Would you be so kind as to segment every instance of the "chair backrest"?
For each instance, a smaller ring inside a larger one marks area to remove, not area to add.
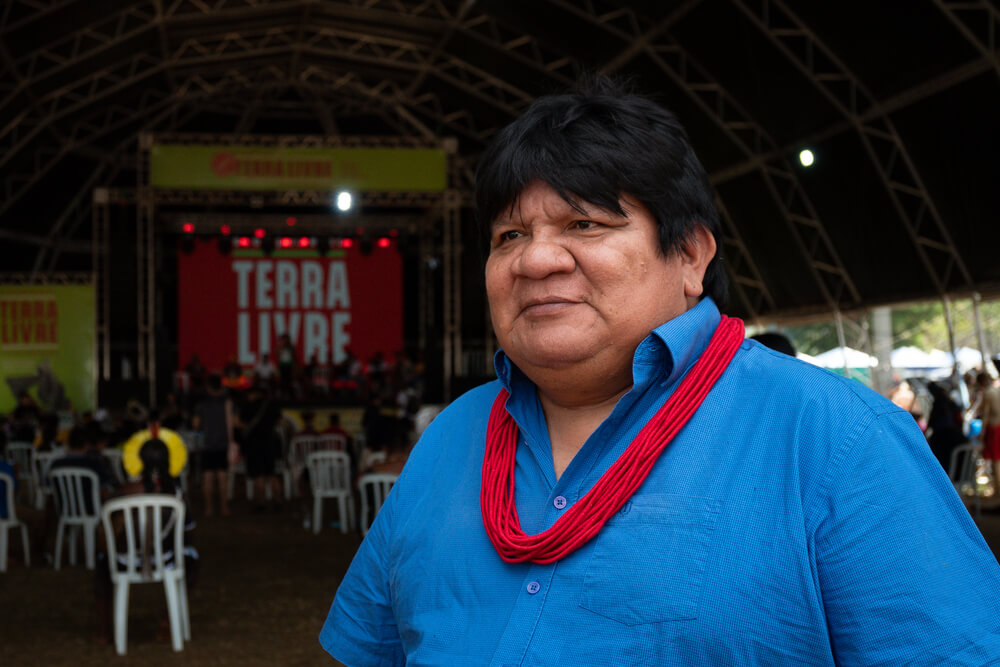
[[[974,488],[977,460],[982,450],[982,445],[978,443],[969,443],[955,447],[952,451],[949,463],[949,477],[957,489],[963,485],[970,485]]]
[[[340,451],[346,451],[347,445],[347,439],[342,435],[329,433],[320,435],[321,441],[321,449],[326,449]]]
[[[54,469],[49,472],[60,516],[66,519],[82,521],[89,520],[95,520],[100,516],[99,477],[95,472],[86,468],[66,466]]]
[[[124,484],[126,480],[124,470],[122,464],[122,450],[115,448],[105,448],[101,453],[108,461],[110,467],[119,485]]]
[[[21,476],[29,476],[33,474],[32,461],[35,449],[31,443],[25,442],[10,442],[7,446],[6,460],[16,467]]]
[[[311,453],[307,460],[310,473],[310,479],[314,494],[319,495],[341,492],[350,491],[350,458],[345,452],[324,450]]]
[[[359,488],[363,498],[367,499],[370,487],[373,499],[372,516],[372,520],[374,520],[374,516],[381,507],[393,485],[398,480],[398,475],[385,473],[371,473],[362,476],[359,480]],[[363,517],[364,521],[368,517]]]
[[[124,579],[133,582],[162,581],[168,569],[178,577],[184,574],[183,538],[185,515],[185,505],[179,497],[162,494],[138,494],[114,499],[107,502],[102,509],[101,516],[106,536],[112,581]],[[147,553],[150,560],[147,568],[143,568],[143,558]],[[120,522],[121,529],[116,533],[115,522]]]
[[[32,459],[33,474],[39,486],[49,488],[49,470],[53,462],[65,455],[62,451],[56,450],[44,452],[36,451]]]
[[[288,459],[290,466],[295,467],[300,467],[305,465],[310,454],[325,449],[330,449],[328,436],[316,435],[298,435],[292,438],[289,448]]]
[[[5,505],[7,509],[6,516],[0,516],[0,524],[5,523],[17,523],[16,510],[14,500],[14,480],[12,476],[5,472],[0,472],[0,492],[4,493],[6,501]]]

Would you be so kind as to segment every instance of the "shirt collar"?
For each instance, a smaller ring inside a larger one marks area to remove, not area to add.
[[[705,297],[695,307],[657,327],[639,345],[633,358],[633,389],[640,389],[656,380],[667,386],[677,381],[703,352],[721,318],[719,311],[710,297]],[[534,391],[533,384],[500,349],[494,355],[494,367],[498,378],[511,396],[521,387]]]

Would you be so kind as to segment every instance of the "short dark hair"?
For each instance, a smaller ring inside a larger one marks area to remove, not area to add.
[[[665,255],[681,249],[700,223],[714,236],[718,250],[706,269],[703,292],[723,308],[728,294],[728,280],[721,262],[721,228],[712,189],[705,170],[696,157],[683,127],[673,114],[649,98],[632,92],[623,83],[601,75],[581,84],[574,92],[538,98],[520,117],[498,133],[480,159],[476,175],[476,207],[484,257],[489,253],[492,221],[515,205],[519,194],[534,180],[544,181],[577,209],[581,200],[623,216],[620,197],[634,197],[649,210],[657,224],[661,250]]]

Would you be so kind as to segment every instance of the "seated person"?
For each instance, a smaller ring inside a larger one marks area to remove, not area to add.
[[[106,499],[117,485],[116,480],[107,459],[99,455],[95,456],[89,429],[83,426],[77,426],[70,430],[68,442],[68,450],[66,455],[53,461],[50,467],[50,472],[61,469],[72,468],[82,468],[93,472],[97,475],[100,486],[99,492],[101,499]],[[94,510],[90,505],[89,483],[84,481],[84,490],[86,507],[88,514]]]
[[[183,469],[188,455],[182,444],[170,446],[159,438],[153,437],[123,455],[123,463],[131,478],[121,489],[121,495],[162,493],[184,499],[183,493],[175,473]],[[100,539],[98,545],[97,566],[95,570],[95,593],[99,623],[99,633],[97,639],[100,643],[112,643],[112,584],[110,570],[110,560],[106,551],[106,540]],[[184,563],[186,584],[189,590],[198,576],[199,555],[192,543],[192,534],[195,522],[190,510],[186,505],[184,525]],[[175,525],[169,520],[164,526],[163,549],[165,563],[169,565],[176,557],[173,551]],[[165,638],[169,637],[169,625],[165,609],[160,621],[160,637]],[[124,553],[123,526],[115,526],[117,549]],[[115,567],[124,567],[125,557],[123,553],[115,555]],[[149,557],[153,547],[147,544],[140,559]]]
[[[323,430],[323,434],[337,435],[343,437],[345,442],[345,451],[349,452],[353,451],[351,447],[353,440],[349,433],[341,426],[340,417],[338,413],[330,412],[328,419],[328,424],[327,428]]]

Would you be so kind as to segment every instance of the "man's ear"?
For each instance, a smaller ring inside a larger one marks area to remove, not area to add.
[[[680,250],[681,266],[684,284],[684,295],[690,300],[696,300],[703,294],[703,282],[705,273],[709,264],[716,254],[717,246],[714,236],[703,224],[696,224],[694,228],[684,242]]]

